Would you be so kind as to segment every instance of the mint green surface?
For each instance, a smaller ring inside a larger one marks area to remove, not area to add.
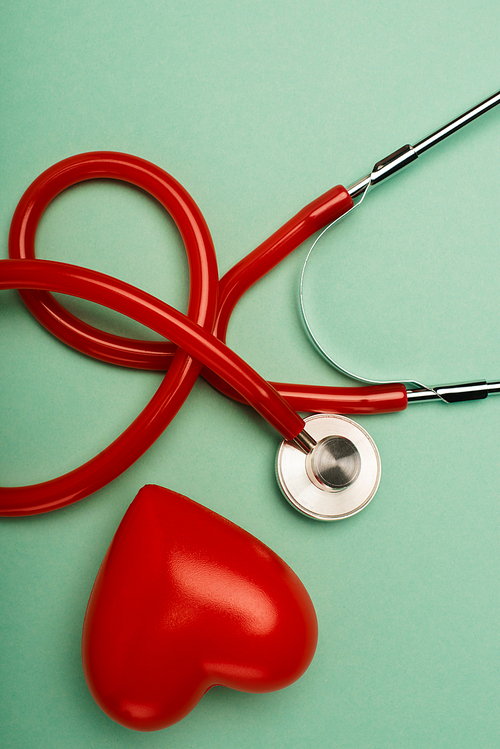
[[[0,522],[0,745],[2,749],[181,748],[491,749],[500,745],[500,559],[499,446],[500,398],[452,407],[435,404],[415,406],[403,414],[360,418],[379,447],[383,464],[381,488],[367,510],[339,524],[319,524],[297,515],[283,499],[273,477],[278,437],[253,411],[228,401],[200,381],[170,428],[135,466],[101,492],[61,512]],[[1,257],[6,257],[9,221],[21,193],[40,172],[63,157],[89,150],[121,150],[147,158],[173,174],[196,198],[212,230],[222,274],[311,199],[338,183],[349,184],[371,169],[372,164],[406,142],[414,142],[499,89],[500,9],[498,2],[336,2],[211,0],[95,2],[21,0],[4,4],[0,26]],[[158,483],[185,494],[233,520],[271,546],[302,578],[315,604],[321,628],[317,654],[305,676],[286,690],[268,695],[249,695],[220,688],[212,690],[183,722],[155,734],[137,734],[113,723],[95,705],[86,687],[80,664],[81,625],[90,590],[102,557],[127,506],[144,483]],[[317,280],[310,313],[326,310],[321,330],[343,364],[368,377],[419,377],[433,384],[470,378],[500,379],[498,335],[500,111],[493,111],[428,153],[406,171],[372,193],[359,211],[331,232],[331,248],[315,258],[309,278]],[[15,485],[43,481],[82,464],[124,430],[159,385],[160,375],[122,370],[84,358],[53,339],[33,321],[13,291],[0,294],[0,484]],[[132,188],[101,182],[73,188],[56,200],[43,217],[37,239],[38,256],[82,264],[124,278],[185,310],[187,272],[182,246],[170,220],[154,202]],[[309,242],[248,293],[235,310],[228,342],[269,380],[345,384],[311,347],[299,322],[296,284]],[[70,300],[70,308],[108,329],[142,335],[137,327],[91,305]]]

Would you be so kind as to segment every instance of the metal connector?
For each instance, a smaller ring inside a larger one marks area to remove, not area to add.
[[[347,190],[353,200],[364,195],[368,190],[377,185],[384,180],[392,176],[407,166],[418,158],[418,155],[411,145],[405,145],[375,164],[371,173],[359,180],[348,188]]]
[[[408,403],[423,402],[440,400],[449,403],[454,403],[472,400],[477,400],[486,398],[489,394],[500,394],[500,382],[486,382],[485,380],[473,382],[439,386],[435,388],[428,388],[424,387],[408,391]]]
[[[299,448],[302,452],[306,454],[310,453],[317,443],[316,443],[315,439],[304,430],[302,430],[292,441],[293,444]]]
[[[371,172],[355,182],[347,189],[352,199],[362,198],[371,188],[379,184],[385,179],[390,177],[416,160],[419,155],[494,107],[500,103],[500,91],[499,91],[471,109],[450,122],[422,140],[414,146],[408,145],[403,146],[375,164]]]

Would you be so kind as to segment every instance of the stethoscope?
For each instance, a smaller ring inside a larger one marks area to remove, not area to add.
[[[340,367],[320,345],[309,322],[301,292],[301,305],[307,330],[325,357],[343,373],[366,383],[364,387],[344,388],[268,383],[225,344],[227,326],[234,307],[245,291],[312,235],[331,226],[361,204],[369,190],[414,161],[423,152],[500,103],[500,91],[415,145],[406,145],[375,164],[371,172],[346,189],[338,185],[316,199],[219,279],[213,242],[201,212],[187,191],[163,169],[134,156],[111,152],[96,152],[70,157],[49,168],[36,179],[21,198],[13,216],[9,238],[9,260],[0,260],[0,289],[18,289],[27,307],[40,323],[63,342],[96,359],[127,367],[167,372],[155,395],[133,423],[108,447],[85,464],[58,478],[32,486],[0,488],[0,516],[18,516],[49,512],[82,499],[117,478],[151,446],[178,412],[200,373],[224,394],[254,407],[284,438],[277,455],[276,471],[283,494],[299,512],[319,520],[337,520],[357,513],[371,501],[380,483],[380,456],[372,439],[364,429],[345,415],[403,411],[408,403],[436,400],[451,402],[481,398],[500,391],[500,382],[477,382],[431,388],[412,381],[397,384],[364,379]],[[186,316],[136,287],[99,272],[64,263],[35,259],[34,243],[38,222],[49,203],[62,191],[78,182],[99,178],[117,179],[133,184],[155,197],[171,215],[185,243],[191,282]],[[81,321],[59,304],[49,292],[63,293],[101,304],[140,322],[171,342],[149,342],[111,335]],[[313,412],[305,421],[297,412]],[[302,271],[301,290],[309,256]]]

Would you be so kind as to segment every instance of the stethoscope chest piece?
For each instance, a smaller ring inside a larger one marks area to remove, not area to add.
[[[279,484],[286,498],[300,512],[312,518],[326,521],[343,519],[355,514],[365,507],[375,494],[380,481],[381,469],[379,453],[369,434],[358,424],[343,416],[317,414],[306,419],[307,432],[317,443],[307,455],[293,441],[283,441],[277,454],[277,475]]]

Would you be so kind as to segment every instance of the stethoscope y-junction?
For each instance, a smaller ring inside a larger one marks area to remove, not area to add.
[[[150,403],[120,437],[87,463],[62,476],[34,486],[0,488],[0,516],[28,515],[51,511],[80,500],[113,480],[139,458],[166,428],[184,402],[200,373],[223,393],[253,406],[284,438],[277,457],[277,474],[284,494],[298,510],[316,519],[331,520],[353,515],[369,503],[380,482],[380,457],[368,433],[345,415],[394,412],[404,409],[408,403],[439,399],[448,402],[480,398],[500,391],[500,382],[478,382],[430,388],[414,382],[396,383],[365,381],[366,386],[350,388],[321,387],[267,382],[224,344],[231,313],[244,292],[308,238],[356,208],[372,188],[416,160],[426,150],[500,103],[500,91],[414,146],[406,145],[375,164],[371,172],[348,188],[337,186],[312,202],[221,278],[219,282],[215,252],[207,225],[195,202],[180,184],[160,168],[137,157],[111,152],[94,152],[68,158],[39,175],[22,197],[13,216],[9,239],[9,260],[0,261],[0,289],[19,289],[26,306],[44,327],[73,348],[100,360],[127,367],[167,372]],[[155,197],[172,216],[184,241],[188,258],[191,285],[186,316],[142,290],[107,275],[77,266],[35,258],[35,236],[38,223],[47,205],[61,192],[75,183],[98,178],[116,179],[133,184]],[[129,316],[155,331],[170,342],[149,342],[111,335],[81,321],[58,303],[49,292],[57,292],[87,299]],[[347,375],[364,380],[342,369],[323,351],[324,355]],[[314,335],[302,303],[306,324],[314,341]],[[298,411],[314,413],[304,422]]]

